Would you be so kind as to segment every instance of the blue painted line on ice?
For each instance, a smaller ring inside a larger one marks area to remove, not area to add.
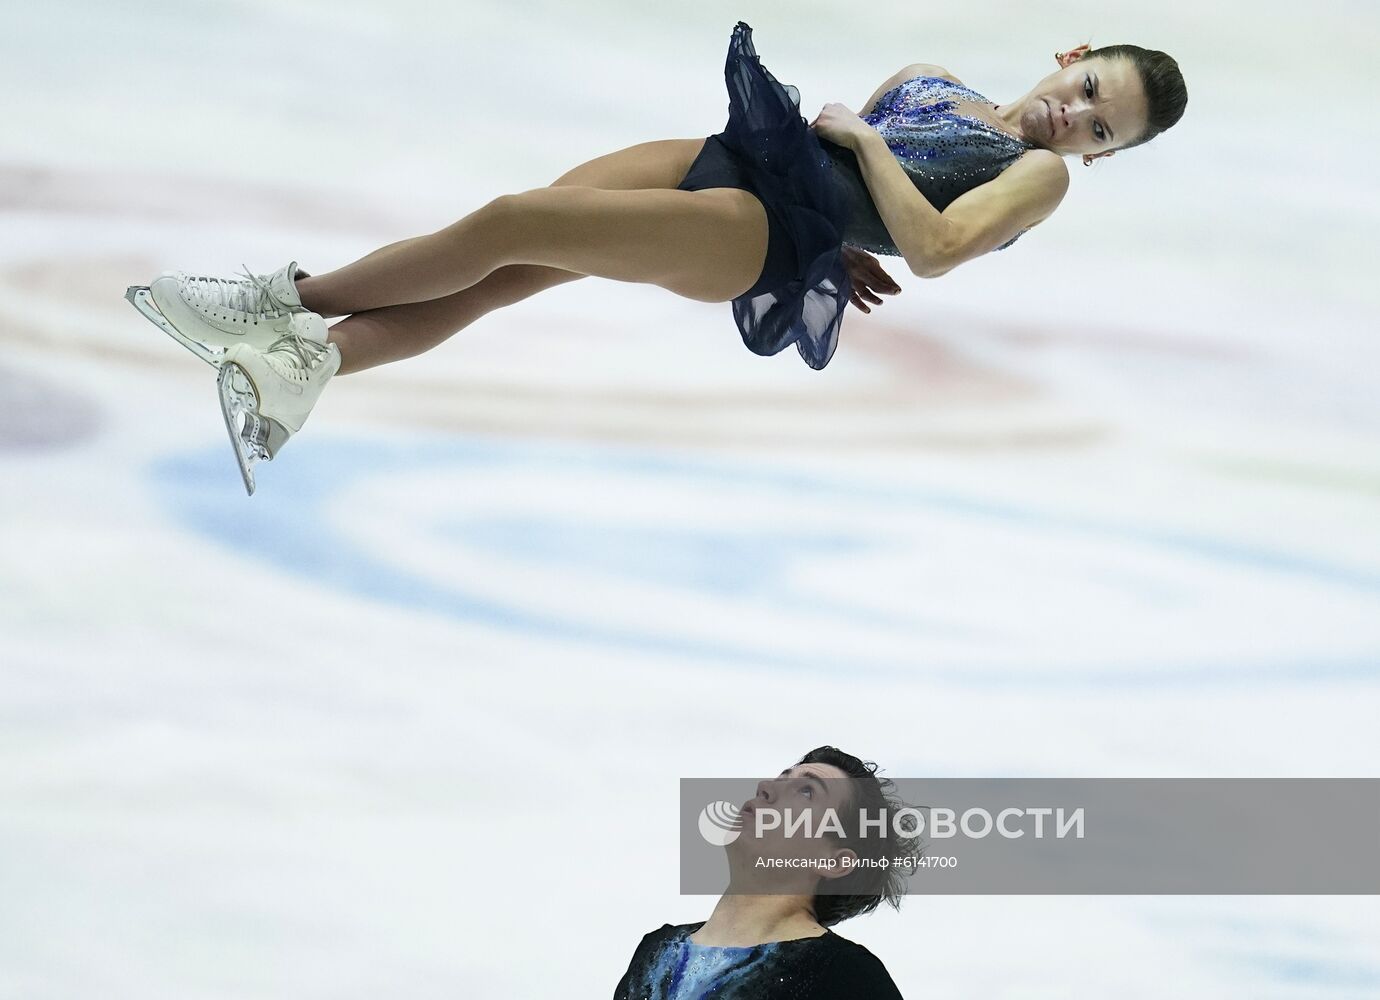
[[[863,553],[878,543],[861,535],[819,534],[793,520],[788,498],[797,495],[983,518],[1042,532],[1116,539],[1245,570],[1307,576],[1313,584],[1380,593],[1380,574],[1295,554],[1185,533],[1056,514],[934,489],[845,482],[740,462],[675,458],[616,447],[419,436],[401,442],[320,437],[294,443],[279,461],[261,468],[262,490],[250,501],[241,494],[227,445],[162,459],[151,470],[178,519],[193,530],[283,570],[369,598],[540,637],[606,644],[642,652],[702,657],[748,666],[911,675],[964,684],[1112,685],[1162,687],[1175,684],[1344,681],[1380,681],[1380,654],[1327,662],[1181,663],[1150,669],[985,668],[927,663],[775,655],[737,644],[662,635],[649,630],[588,623],[577,616],[535,611],[450,586],[440,586],[361,550],[347,534],[329,530],[323,513],[333,496],[362,479],[443,467],[458,469],[504,468],[619,475],[769,490],[782,496],[782,529],[744,539],[729,532],[604,526],[592,537],[575,521],[494,518],[443,522],[442,534],[493,554],[567,568],[577,591],[579,569],[593,567],[629,581],[672,586],[717,597],[788,606],[811,617],[885,626],[901,625],[894,616],[794,593],[786,580],[787,563],[803,555]],[[903,624],[961,640],[964,630],[948,622],[927,622],[909,613]]]
[[[1380,989],[1380,969],[1376,965],[1331,957],[1303,956],[1258,952],[1237,957],[1230,963],[1238,973],[1253,973],[1259,978],[1277,984],[1305,984],[1314,989],[1321,988],[1331,990]]]

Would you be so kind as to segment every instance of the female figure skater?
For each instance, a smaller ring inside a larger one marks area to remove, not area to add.
[[[846,918],[874,911],[883,900],[899,909],[904,877],[898,870],[896,858],[918,858],[918,839],[895,832],[893,820],[900,805],[890,793],[892,781],[876,777],[876,766],[827,745],[813,750],[777,778],[759,783],[757,799],[745,804],[740,835],[726,846],[730,872],[729,886],[706,921],[683,925],[666,924],[643,937],[614,993],[614,1000],[838,1000],[901,1000],[901,994],[880,960],[868,949],[828,929]],[[786,836],[779,831],[809,810],[812,830],[823,830],[822,812],[832,809],[846,835]],[[783,823],[758,837],[752,814],[762,808],[775,809]],[[759,865],[758,859],[791,860],[794,867]],[[887,858],[887,867],[869,866],[866,862]],[[870,825],[856,822],[860,809]]]
[[[492,310],[585,275],[657,285],[700,302],[728,302],[746,347],[770,356],[793,344],[808,365],[821,370],[832,357],[847,302],[863,308],[901,290],[870,253],[900,256],[914,276],[931,278],[990,251],[1002,249],[1055,211],[1069,185],[1063,156],[1080,155],[1085,164],[1149,140],[1180,120],[1187,100],[1176,61],[1163,53],[1125,44],[1055,54],[1060,67],[1011,104],[993,104],[940,67],[914,63],[881,84],[860,116],[832,102],[807,126],[795,87],[781,84],[760,62],[745,22],[733,29],[725,66],[730,112],[725,130],[707,138],[651,141],[583,163],[545,188],[501,196],[440,231],[387,245],[338,270],[314,276],[290,263],[275,273],[230,279],[166,272],[149,286],[131,286],[125,295],[149,319],[218,369],[222,407],[248,492],[253,493],[252,464],[271,459],[303,424],[329,378],[420,354]],[[348,317],[327,329],[325,317]]]

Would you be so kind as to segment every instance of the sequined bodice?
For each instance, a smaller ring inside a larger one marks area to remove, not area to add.
[[[680,947],[675,953],[675,965],[670,994],[670,998],[692,1000],[711,995],[715,989],[736,976],[740,978],[749,973],[752,966],[773,962],[778,947],[773,944],[756,947],[708,947],[695,944],[687,935],[681,941]]]
[[[862,118],[879,132],[916,187],[939,212],[964,193],[992,179],[1034,147],[986,121],[960,111],[960,104],[992,104],[983,95],[945,78],[921,76],[908,80],[884,94]],[[899,251],[886,229],[865,182],[855,154],[849,149],[821,138],[821,144],[835,164],[832,174],[849,211],[843,242],[876,253],[899,256]],[[997,250],[1015,243],[1016,236]]]

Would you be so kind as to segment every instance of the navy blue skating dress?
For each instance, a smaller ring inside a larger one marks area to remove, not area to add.
[[[775,355],[793,343],[809,367],[822,370],[833,356],[851,287],[841,252],[844,244],[886,255],[901,256],[869,194],[854,152],[816,135],[799,112],[799,90],[779,82],[761,63],[752,41],[752,28],[740,20],[732,31],[725,68],[729,101],[727,126],[710,137],[678,188],[688,190],[727,186],[750,190],[760,199],[768,217],[769,241],[763,271],[753,287],[730,303],[745,346],[758,355]],[[918,189],[940,211],[961,194],[999,174],[1032,146],[982,120],[956,111],[958,101],[992,104],[979,93],[940,77],[916,77],[887,92],[863,118],[880,133]]]

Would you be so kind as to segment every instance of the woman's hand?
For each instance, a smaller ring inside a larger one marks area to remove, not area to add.
[[[882,268],[876,258],[863,250],[845,245],[841,250],[846,269],[852,283],[852,293],[850,300],[857,308],[866,313],[871,311],[863,301],[864,296],[874,304],[881,304],[880,292],[892,295],[898,294],[901,289]]]
[[[815,130],[816,135],[853,150],[857,141],[869,133],[875,133],[875,129],[845,106],[838,103],[826,103],[810,126]]]

